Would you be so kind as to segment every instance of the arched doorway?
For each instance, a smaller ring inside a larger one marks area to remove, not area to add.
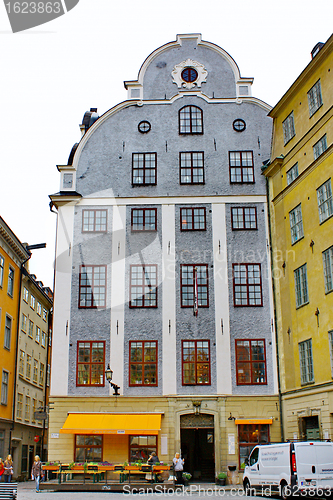
[[[215,460],[214,437],[214,416],[207,414],[186,414],[180,416],[180,427],[181,449],[182,457],[185,459],[184,470],[192,474],[193,480],[211,482],[215,482]]]

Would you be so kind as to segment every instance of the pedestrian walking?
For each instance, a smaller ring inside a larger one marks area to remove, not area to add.
[[[10,483],[12,478],[13,472],[13,464],[11,455],[8,455],[7,458],[4,463],[4,474],[5,482]]]
[[[176,483],[179,484],[183,484],[183,480],[182,475],[183,470],[184,460],[181,458],[179,453],[176,453],[174,458],[173,461],[174,470],[176,475]]]
[[[31,479],[34,480],[35,478],[36,489],[37,494],[40,491],[39,488],[40,479],[42,474],[42,464],[38,455],[36,455],[35,458],[35,460],[32,467],[31,474]]]
[[[1,482],[3,478],[4,468],[4,464],[2,460],[2,458],[0,458],[0,482]]]

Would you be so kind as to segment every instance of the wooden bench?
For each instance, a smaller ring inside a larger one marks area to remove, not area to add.
[[[103,471],[93,470],[87,470],[89,471],[70,469],[64,469],[66,470],[57,471],[53,472],[58,475],[58,483],[61,484],[61,478],[63,474],[63,482],[66,482],[66,475],[72,474],[83,474],[83,483],[85,483],[85,477],[89,475],[93,475],[93,483],[98,482],[99,482],[100,476],[104,473]]]
[[[0,499],[3,500],[12,500],[17,499],[17,484],[16,482],[6,483],[1,482],[0,485]]]

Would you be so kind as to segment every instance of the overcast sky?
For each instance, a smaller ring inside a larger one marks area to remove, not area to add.
[[[308,0],[236,0],[192,0],[184,2],[172,0],[80,0],[78,5],[65,15],[51,22],[23,32],[12,34],[4,3],[0,3],[0,42],[1,46],[0,81],[1,97],[0,144],[0,214],[22,242],[36,243],[47,242],[47,250],[34,250],[29,269],[47,286],[53,287],[53,269],[56,215],[50,212],[48,195],[58,191],[60,176],[55,165],[66,164],[72,145],[80,140],[79,126],[85,111],[97,106],[99,115],[128,97],[122,81],[136,79],[142,62],[156,48],[175,39],[178,33],[201,33],[203,39],[219,45],[234,58],[243,77],[254,77],[253,95],[274,106],[309,62],[311,50],[318,41],[325,42],[332,33],[333,4],[332,0],[323,0],[318,4]]]

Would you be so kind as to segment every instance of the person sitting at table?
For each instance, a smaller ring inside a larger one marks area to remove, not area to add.
[[[159,462],[159,459],[155,452],[152,452],[149,457],[147,461],[148,464],[153,465],[154,465]]]

